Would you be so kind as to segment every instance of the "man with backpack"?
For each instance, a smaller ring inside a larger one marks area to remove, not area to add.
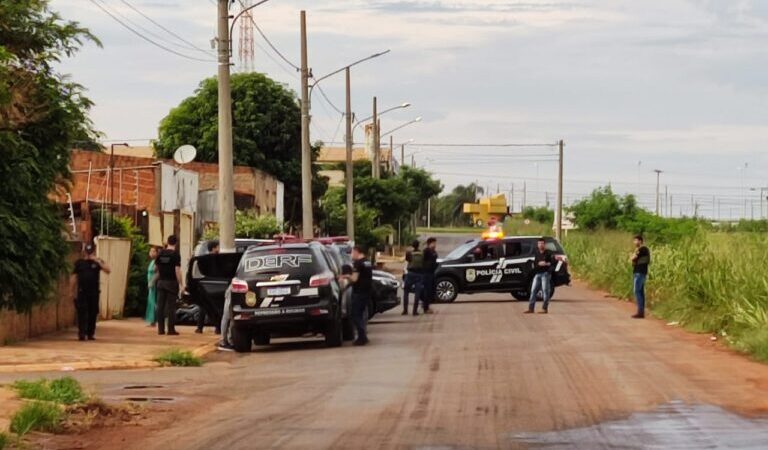
[[[408,315],[409,296],[412,291],[414,295],[413,315],[418,316],[418,306],[419,300],[422,296],[422,292],[424,288],[423,282],[424,260],[424,254],[419,249],[420,244],[418,240],[414,240],[410,250],[406,252],[407,270],[404,285],[403,310],[402,315]]]

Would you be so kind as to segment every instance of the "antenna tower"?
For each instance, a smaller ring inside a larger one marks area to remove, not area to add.
[[[240,18],[239,48],[238,57],[239,55],[240,68],[242,72],[252,72],[254,69],[254,42],[253,33],[254,25],[252,11],[246,11]],[[241,10],[245,10],[252,5],[252,0],[244,0],[240,2],[241,4]]]

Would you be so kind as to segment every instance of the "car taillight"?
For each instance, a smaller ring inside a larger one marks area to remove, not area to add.
[[[246,281],[235,278],[235,279],[232,280],[231,291],[233,293],[243,294],[248,292],[250,290]]]
[[[315,275],[310,278],[309,285],[310,287],[314,287],[327,286],[331,284],[331,282],[335,277],[331,274],[326,273],[322,274]]]

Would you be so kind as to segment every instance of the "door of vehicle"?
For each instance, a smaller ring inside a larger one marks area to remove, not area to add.
[[[509,239],[504,241],[504,259],[500,265],[503,272],[502,280],[505,290],[526,289],[531,275],[533,254],[534,247],[531,241],[523,239]]]
[[[225,293],[233,278],[235,277],[242,253],[220,253],[218,254],[209,254],[195,257],[190,260],[187,276],[187,284],[186,289],[189,294],[191,302],[200,306],[215,323],[220,323],[224,305]]]
[[[467,258],[470,262],[464,269],[464,279],[467,291],[480,291],[495,290],[501,286],[501,276],[503,272],[499,269],[499,265],[503,257],[503,247],[500,241],[481,241],[468,253]]]

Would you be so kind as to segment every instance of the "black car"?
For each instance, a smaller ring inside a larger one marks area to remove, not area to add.
[[[521,236],[486,240],[478,239],[471,240],[458,247],[440,261],[435,275],[437,300],[441,302],[453,302],[460,293],[501,292],[510,292],[517,300],[528,300],[534,274],[534,253],[540,236]],[[566,255],[560,243],[552,237],[544,237],[547,249],[554,253],[558,262],[552,273],[552,283],[550,287],[550,294],[554,294],[555,287],[570,284],[570,277]]]
[[[253,341],[258,345],[268,345],[272,337],[295,337],[310,334],[323,334],[328,347],[342,346],[343,337],[351,338],[345,331],[351,329],[351,322],[343,313],[342,290],[337,278],[339,269],[322,244],[312,242],[250,247],[243,255],[231,284],[232,330],[232,343],[238,353],[250,351]]]
[[[400,284],[394,275],[384,271],[374,269],[372,272],[373,279],[371,297],[368,309],[368,313],[369,319],[378,313],[382,313],[396,307],[400,304],[400,299],[398,295],[398,291]],[[339,266],[352,265],[351,254],[351,246],[347,244],[330,243],[332,244],[326,244],[326,248]],[[351,290],[346,293],[351,295]]]

